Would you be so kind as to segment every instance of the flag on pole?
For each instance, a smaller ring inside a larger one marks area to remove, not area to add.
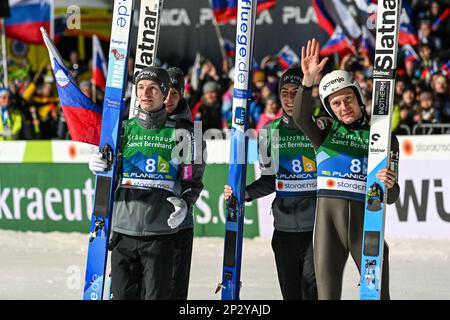
[[[83,94],[65,66],[59,53],[44,28],[41,28],[43,40],[48,50],[54,76],[56,81],[58,93],[60,101],[72,140],[83,142],[95,145],[99,145],[102,117],[102,108],[93,102]]]
[[[95,85],[103,90],[105,89],[106,85],[106,80],[107,66],[105,57],[102,49],[101,44],[97,35],[93,35],[92,39],[93,51],[92,74],[92,80]]]
[[[327,33],[331,35],[334,31],[337,26],[340,26],[345,35],[350,39],[358,39],[361,35],[361,28],[341,0],[313,0],[313,4],[319,24]]]
[[[235,43],[229,40],[225,39],[224,38],[223,45],[226,57],[233,57],[234,59],[235,53]]]
[[[237,19],[237,6],[238,0],[210,0],[210,5],[213,11],[217,24],[223,24]],[[257,14],[263,11],[271,8],[275,6],[277,0],[257,0]]]
[[[289,66],[295,63],[298,63],[300,60],[298,56],[289,46],[290,45],[285,45],[280,51],[277,56],[280,64],[283,70],[287,69]]]
[[[368,27],[362,27],[362,32],[361,47],[363,54],[369,57],[370,61],[373,61],[375,54],[375,38],[373,34],[366,28]]]
[[[406,1],[402,1],[402,11],[400,16],[399,37],[399,45],[402,46],[406,44],[417,45],[418,41],[417,33],[413,25],[412,20],[412,9],[410,5]]]
[[[450,16],[450,8],[446,8],[439,16],[432,24],[432,30],[434,31],[438,30],[438,29],[443,21],[448,17]]]
[[[332,36],[336,27],[336,26],[333,20],[324,5],[324,0],[313,0],[312,2],[315,13],[318,21],[318,25],[326,32],[331,36]]]
[[[347,52],[345,51],[353,52],[352,48],[350,46],[349,40],[343,32],[340,26],[337,26],[334,32],[328,41],[324,44],[320,50],[320,55],[323,56],[329,56],[335,54],[333,53],[337,53],[341,54]]]
[[[442,72],[446,75],[450,75],[450,59],[448,62],[441,66],[441,68]]]
[[[420,58],[411,45],[408,44],[403,46],[402,50],[404,53],[404,61],[405,63],[409,62],[413,62],[421,60],[420,59]]]
[[[11,38],[20,40],[27,43],[39,44],[43,44],[42,36],[39,29],[42,25],[49,31],[51,27],[52,5],[52,0],[9,0],[10,6],[10,17],[5,19],[5,27],[6,35]]]

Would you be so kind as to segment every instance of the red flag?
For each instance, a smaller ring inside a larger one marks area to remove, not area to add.
[[[236,20],[237,14],[237,0],[210,0],[210,4],[217,23],[220,24],[226,23],[231,21]],[[276,3],[276,0],[258,0],[257,7],[257,14],[264,10],[274,7]]]
[[[106,86],[106,72],[107,68],[106,61],[99,39],[97,35],[93,35],[92,39],[93,41],[93,48],[92,79],[93,83],[98,87],[104,90]]]

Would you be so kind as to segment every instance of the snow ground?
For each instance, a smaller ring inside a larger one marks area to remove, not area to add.
[[[23,232],[0,230],[0,299],[6,300],[13,299],[32,300],[36,299],[53,300],[64,300],[81,299],[87,246],[87,236],[79,233],[62,233],[58,232],[48,233]],[[425,299],[450,300],[450,239],[393,239],[387,239],[390,246],[391,274],[391,298],[402,300],[420,300]],[[276,300],[281,299],[273,256],[269,239],[258,238],[244,241],[241,299]],[[211,300],[220,299],[220,294],[215,295],[214,291],[221,277],[221,271],[223,251],[223,238],[195,238],[189,295],[189,299],[202,300]],[[353,262],[349,260],[344,274],[343,299],[358,299],[358,274]]]

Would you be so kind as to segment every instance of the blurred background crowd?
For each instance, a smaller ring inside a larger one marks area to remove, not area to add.
[[[450,9],[446,1],[412,1],[412,23],[416,31],[417,41],[401,46],[398,52],[398,60],[392,128],[393,133],[404,135],[417,134],[439,134],[450,133],[450,34]],[[9,86],[0,90],[0,104],[2,119],[0,123],[0,140],[70,139],[65,120],[59,101],[54,78],[50,65],[46,65],[33,72],[25,62],[9,76]],[[232,55],[223,57],[222,64],[213,64],[211,57],[197,54],[194,65],[182,67],[186,74],[185,97],[191,109],[192,120],[202,121],[202,130],[219,129],[227,137],[231,124],[234,69]],[[286,67],[277,52],[267,52],[265,57],[254,63],[252,87],[253,95],[249,112],[250,127],[257,130],[267,123],[281,116],[280,103],[278,97],[278,79]],[[333,54],[324,73],[339,68],[352,71],[364,90],[367,102],[367,107],[370,114],[373,85],[372,75],[373,65],[369,51],[365,50],[361,40],[347,44],[347,48]],[[104,90],[92,83],[92,59],[81,60],[77,50],[71,50],[65,62],[72,75],[85,95],[102,106]],[[320,77],[315,80],[313,94],[314,98],[315,116],[326,115],[318,96]],[[128,73],[129,83],[126,95],[128,103],[130,99],[134,60],[130,57]],[[159,59],[158,64],[166,67],[173,66]],[[294,48],[294,52],[299,55],[300,48]],[[128,117],[128,112],[124,111],[124,118]]]

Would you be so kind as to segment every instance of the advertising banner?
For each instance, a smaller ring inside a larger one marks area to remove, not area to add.
[[[88,169],[87,163],[88,155],[97,148],[86,144],[67,141],[0,142],[0,229],[40,231],[87,232],[92,208],[93,186],[94,177]],[[386,237],[410,237],[450,238],[450,136],[441,136],[417,136],[399,137],[400,147],[399,179],[400,191],[399,199],[393,204],[388,206],[386,218]],[[225,140],[207,141],[208,159],[204,177],[204,188],[194,208],[195,236],[224,236],[225,204],[223,200],[223,187],[227,180],[228,171],[229,141]],[[244,236],[249,237],[271,237],[273,230],[273,217],[270,212],[274,194],[246,204]],[[256,141],[249,140],[249,163],[247,173],[248,184],[259,177],[259,167],[257,163]]]
[[[94,175],[89,171],[86,163],[0,163],[0,229],[49,232],[54,231],[87,233],[89,228],[94,190]],[[215,236],[222,237],[224,233],[225,213],[225,203],[223,199],[223,187],[227,180],[228,170],[228,164],[213,164],[207,167],[204,176],[204,188],[194,208],[195,236]],[[257,204],[251,203],[246,206],[245,228],[244,235],[248,237],[255,237],[259,235]],[[248,181],[254,181],[253,170],[249,170]],[[70,144],[66,143],[61,150],[70,149]],[[60,153],[57,157],[69,161],[63,158]],[[78,157],[74,157],[72,161],[77,161]]]

